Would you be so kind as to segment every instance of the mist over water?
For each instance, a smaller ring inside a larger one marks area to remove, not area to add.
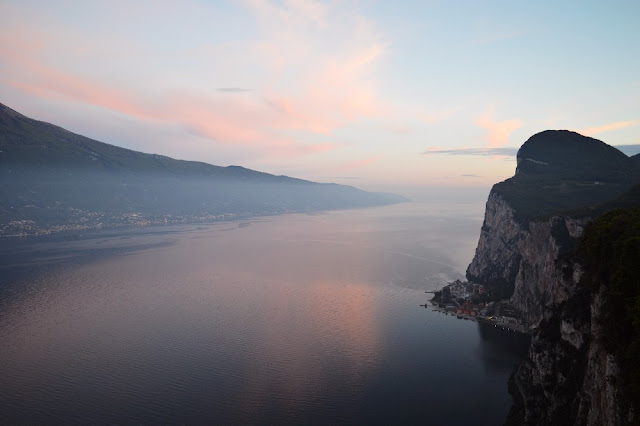
[[[249,221],[105,232],[70,241],[15,242],[1,247],[0,326],[0,422],[78,422],[83,423],[127,422],[320,423],[355,422],[384,423],[406,421],[436,424],[500,424],[511,404],[506,381],[527,343],[516,335],[418,307],[429,299],[426,291],[438,288],[448,280],[462,278],[475,248],[482,221],[483,203],[457,204],[406,203],[382,208],[266,217]]]

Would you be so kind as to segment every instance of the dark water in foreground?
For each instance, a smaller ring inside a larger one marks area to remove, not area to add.
[[[428,299],[424,291],[440,287],[447,279],[460,278],[473,253],[481,223],[482,206],[407,204],[392,207],[311,215],[292,215],[202,226],[180,226],[108,233],[72,241],[4,244],[0,252],[0,423],[351,423],[501,424],[511,404],[506,382],[515,364],[526,352],[526,340],[515,334],[436,313],[418,306]]]

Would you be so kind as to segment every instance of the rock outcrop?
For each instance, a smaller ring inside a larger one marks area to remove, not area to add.
[[[522,239],[526,237],[525,231],[520,223],[516,222],[513,208],[496,192],[492,191],[486,204],[485,217],[475,255],[467,270],[467,278],[471,281],[483,284],[490,284],[495,288],[509,287],[516,277],[520,266],[521,256],[519,249]]]
[[[603,343],[607,308],[604,301],[608,288],[603,284],[595,290],[585,285],[583,279],[588,265],[574,250],[579,238],[593,215],[549,213],[532,218],[522,212],[529,196],[535,201],[536,194],[522,194],[518,180],[509,182],[509,192],[504,192],[505,182],[494,186],[488,198],[483,226],[475,255],[467,270],[467,279],[486,285],[495,297],[509,298],[512,305],[519,309],[531,331],[532,339],[528,357],[513,375],[509,385],[515,401],[507,423],[533,425],[562,424],[617,425],[640,420],[634,412],[634,403],[624,396],[619,385],[621,379],[618,355]],[[551,162],[553,155],[547,155],[543,160],[530,155],[532,164],[539,166],[535,161]],[[529,192],[533,184],[530,180],[521,186]],[[587,194],[582,185],[580,197]]]

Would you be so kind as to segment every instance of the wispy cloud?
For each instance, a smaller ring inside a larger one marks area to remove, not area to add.
[[[376,64],[386,53],[387,45],[374,23],[350,8],[340,9],[340,4],[306,0],[275,1],[248,0],[239,2],[260,25],[256,38],[213,45],[206,50],[190,49],[188,59],[199,65],[179,70],[165,69],[158,74],[157,65],[186,58],[184,51],[170,51],[155,62],[147,59],[162,52],[144,44],[147,39],[132,37],[133,42],[115,50],[98,31],[89,34],[69,28],[62,19],[43,15],[38,19],[24,20],[33,10],[23,11],[20,5],[11,6],[12,17],[5,16],[5,30],[0,36],[0,56],[3,66],[0,82],[31,96],[103,108],[140,120],[177,124],[189,133],[222,145],[252,148],[256,157],[275,154],[283,157],[305,155],[335,149],[337,144],[306,142],[316,133],[326,134],[363,118],[382,115],[386,108],[378,96],[375,74]],[[139,61],[134,73],[109,73],[87,64],[86,55],[91,55],[90,64],[118,64],[122,55]],[[164,3],[157,13],[164,19],[183,12],[181,8],[198,8],[189,12],[196,16],[211,13],[195,2],[186,4]],[[107,8],[104,12],[118,14],[104,19],[138,19],[129,14]],[[136,75],[154,75],[152,79],[137,78]],[[220,84],[217,88],[204,90],[211,87],[211,80]],[[224,86],[224,81],[233,81],[233,85]],[[133,23],[122,28],[137,28]]]
[[[511,157],[514,161],[518,150],[518,148],[509,147],[487,148],[469,148],[447,149],[432,147],[423,153],[423,155],[453,155],[499,157]]]
[[[475,124],[486,130],[485,142],[485,146],[480,148],[475,147],[453,148],[430,147],[422,155],[444,155],[477,156],[494,157],[510,159],[514,159],[518,149],[513,147],[503,146],[508,144],[511,133],[522,126],[521,120],[517,119],[505,120],[499,121],[494,118],[495,114],[495,107],[491,106],[476,120]]]
[[[498,121],[494,118],[495,112],[495,107],[492,106],[487,109],[483,115],[476,120],[476,124],[487,131],[486,141],[487,139],[486,148],[495,148],[505,145],[509,142],[509,138],[512,132],[516,130],[522,126],[522,121],[519,119],[515,119]]]
[[[467,148],[447,149],[435,147],[431,147],[426,151],[421,154],[426,155],[446,155],[469,156],[505,157],[515,160],[516,155],[519,149],[514,147],[482,148]],[[631,156],[640,153],[640,144],[630,144],[626,145],[612,145],[625,154]],[[462,175],[465,176],[472,176],[470,175]]]
[[[622,121],[611,123],[606,124],[598,126],[590,127],[579,130],[578,129],[578,133],[588,136],[591,136],[597,134],[629,127],[632,127],[640,125],[640,120],[630,120],[628,121]]]
[[[381,116],[387,108],[378,96],[375,75],[375,66],[386,53],[388,45],[372,21],[355,13],[340,11],[335,4],[309,0],[293,0],[282,3],[262,0],[245,0],[244,3],[261,24],[262,32],[260,39],[246,47],[259,59],[257,65],[267,70],[266,81],[262,91],[266,103],[280,112],[289,122],[287,128],[322,133],[327,133],[363,117]]]

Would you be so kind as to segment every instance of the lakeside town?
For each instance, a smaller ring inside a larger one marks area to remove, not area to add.
[[[495,326],[514,331],[528,334],[529,330],[518,311],[507,301],[491,301],[484,285],[456,280],[444,286],[441,290],[433,292],[434,295],[430,301],[434,311],[454,315],[461,319],[484,322]],[[426,303],[424,307],[430,307]]]
[[[295,211],[283,208],[279,210],[251,211],[232,213],[204,214],[154,214],[146,212],[127,212],[123,213],[91,211],[71,208],[67,208],[63,219],[37,221],[29,219],[13,220],[6,223],[0,223],[0,238],[9,237],[28,237],[67,233],[128,227],[143,227],[195,223],[209,223],[234,220],[239,220],[251,217],[288,213],[294,213]]]

